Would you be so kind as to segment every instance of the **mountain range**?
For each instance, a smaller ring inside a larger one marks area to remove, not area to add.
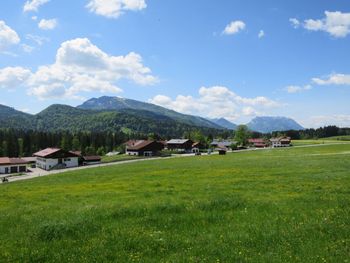
[[[236,130],[237,125],[223,118],[209,120],[201,117],[183,114],[152,104],[129,99],[103,96],[105,97],[93,98],[76,107],[56,104],[50,106],[39,113],[34,115],[28,114],[0,104],[0,128],[9,128],[29,130],[50,131],[64,130],[75,131],[121,131],[125,133],[137,133],[144,134],[155,133],[165,136],[182,136],[184,132],[198,129],[207,134],[211,132],[215,134],[226,129]],[[283,117],[256,117],[247,126],[252,130],[264,133],[274,131],[280,131],[294,129],[299,130],[304,128],[293,120]]]

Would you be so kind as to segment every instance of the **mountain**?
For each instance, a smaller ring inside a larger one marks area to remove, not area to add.
[[[275,131],[297,130],[303,130],[304,128],[294,120],[290,118],[282,117],[256,117],[247,124],[248,128],[251,130],[263,133],[269,133]]]
[[[180,137],[186,132],[196,130],[200,130],[206,134],[215,134],[223,130],[219,129],[191,125],[182,121],[178,121],[164,115],[144,110],[127,109],[113,110],[92,110],[77,108],[66,105],[53,104],[36,115],[32,115],[21,112],[9,107],[0,105],[0,128],[10,128],[22,130],[33,130],[49,132],[62,131],[66,130],[73,132],[85,131],[104,132],[122,132],[128,134],[135,134],[146,135],[151,133],[155,133],[165,137]]]
[[[215,119],[210,119],[210,121],[224,128],[234,130],[237,128],[237,125],[231,122],[224,118],[217,118]]]
[[[124,98],[103,96],[99,98],[93,98],[85,102],[76,108],[82,109],[97,110],[109,110],[118,111],[128,109],[144,111],[152,112],[161,116],[161,115],[186,124],[194,126],[205,127],[209,128],[222,129],[221,126],[201,117],[183,114],[177,112],[166,108],[149,103]]]
[[[34,117],[35,116],[16,110],[13,108],[6,106],[0,104],[0,127],[7,128],[17,128],[15,129],[29,128],[29,130],[32,126],[32,121]]]

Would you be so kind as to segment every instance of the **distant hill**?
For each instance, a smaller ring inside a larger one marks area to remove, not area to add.
[[[34,116],[20,111],[16,110],[13,108],[3,105],[0,104],[0,128],[19,128],[17,129],[25,128],[29,129],[33,128],[32,124],[33,122]]]
[[[0,128],[10,128],[24,130],[50,131],[50,132],[67,130],[72,132],[87,131],[103,132],[107,131],[112,132],[118,132],[140,134],[146,135],[150,133],[155,133],[165,137],[181,137],[185,132],[198,129],[207,134],[211,133],[214,134],[220,131],[220,129],[191,125],[182,121],[178,121],[164,115],[144,110],[127,109],[113,110],[92,110],[77,108],[66,105],[53,104],[36,115],[27,114],[9,107],[0,105]]]
[[[299,130],[305,129],[303,127],[294,120],[290,118],[282,117],[256,117],[247,124],[248,128],[254,131],[260,132],[263,133],[267,133],[275,131]]]
[[[99,98],[93,98],[85,102],[81,105],[77,107],[81,109],[98,110],[109,110],[118,111],[126,109],[138,110],[152,112],[159,116],[163,116],[168,117],[176,121],[179,121],[186,124],[195,126],[211,128],[219,129],[223,127],[216,124],[204,118],[196,116],[183,114],[177,112],[166,108],[149,103],[124,98],[103,96]]]
[[[237,128],[237,125],[231,122],[224,118],[217,118],[215,119],[210,119],[210,121],[224,128],[234,130]]]

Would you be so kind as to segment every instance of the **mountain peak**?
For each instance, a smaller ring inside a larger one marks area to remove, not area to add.
[[[297,130],[303,130],[304,128],[294,120],[290,118],[286,117],[278,116],[259,116],[250,121],[247,125],[251,130],[263,133],[269,133],[275,131]]]

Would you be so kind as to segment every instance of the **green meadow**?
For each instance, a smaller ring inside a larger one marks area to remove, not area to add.
[[[138,162],[70,172],[18,182],[0,185],[0,262],[350,262],[350,144],[340,144],[240,152],[224,155],[200,156]]]

